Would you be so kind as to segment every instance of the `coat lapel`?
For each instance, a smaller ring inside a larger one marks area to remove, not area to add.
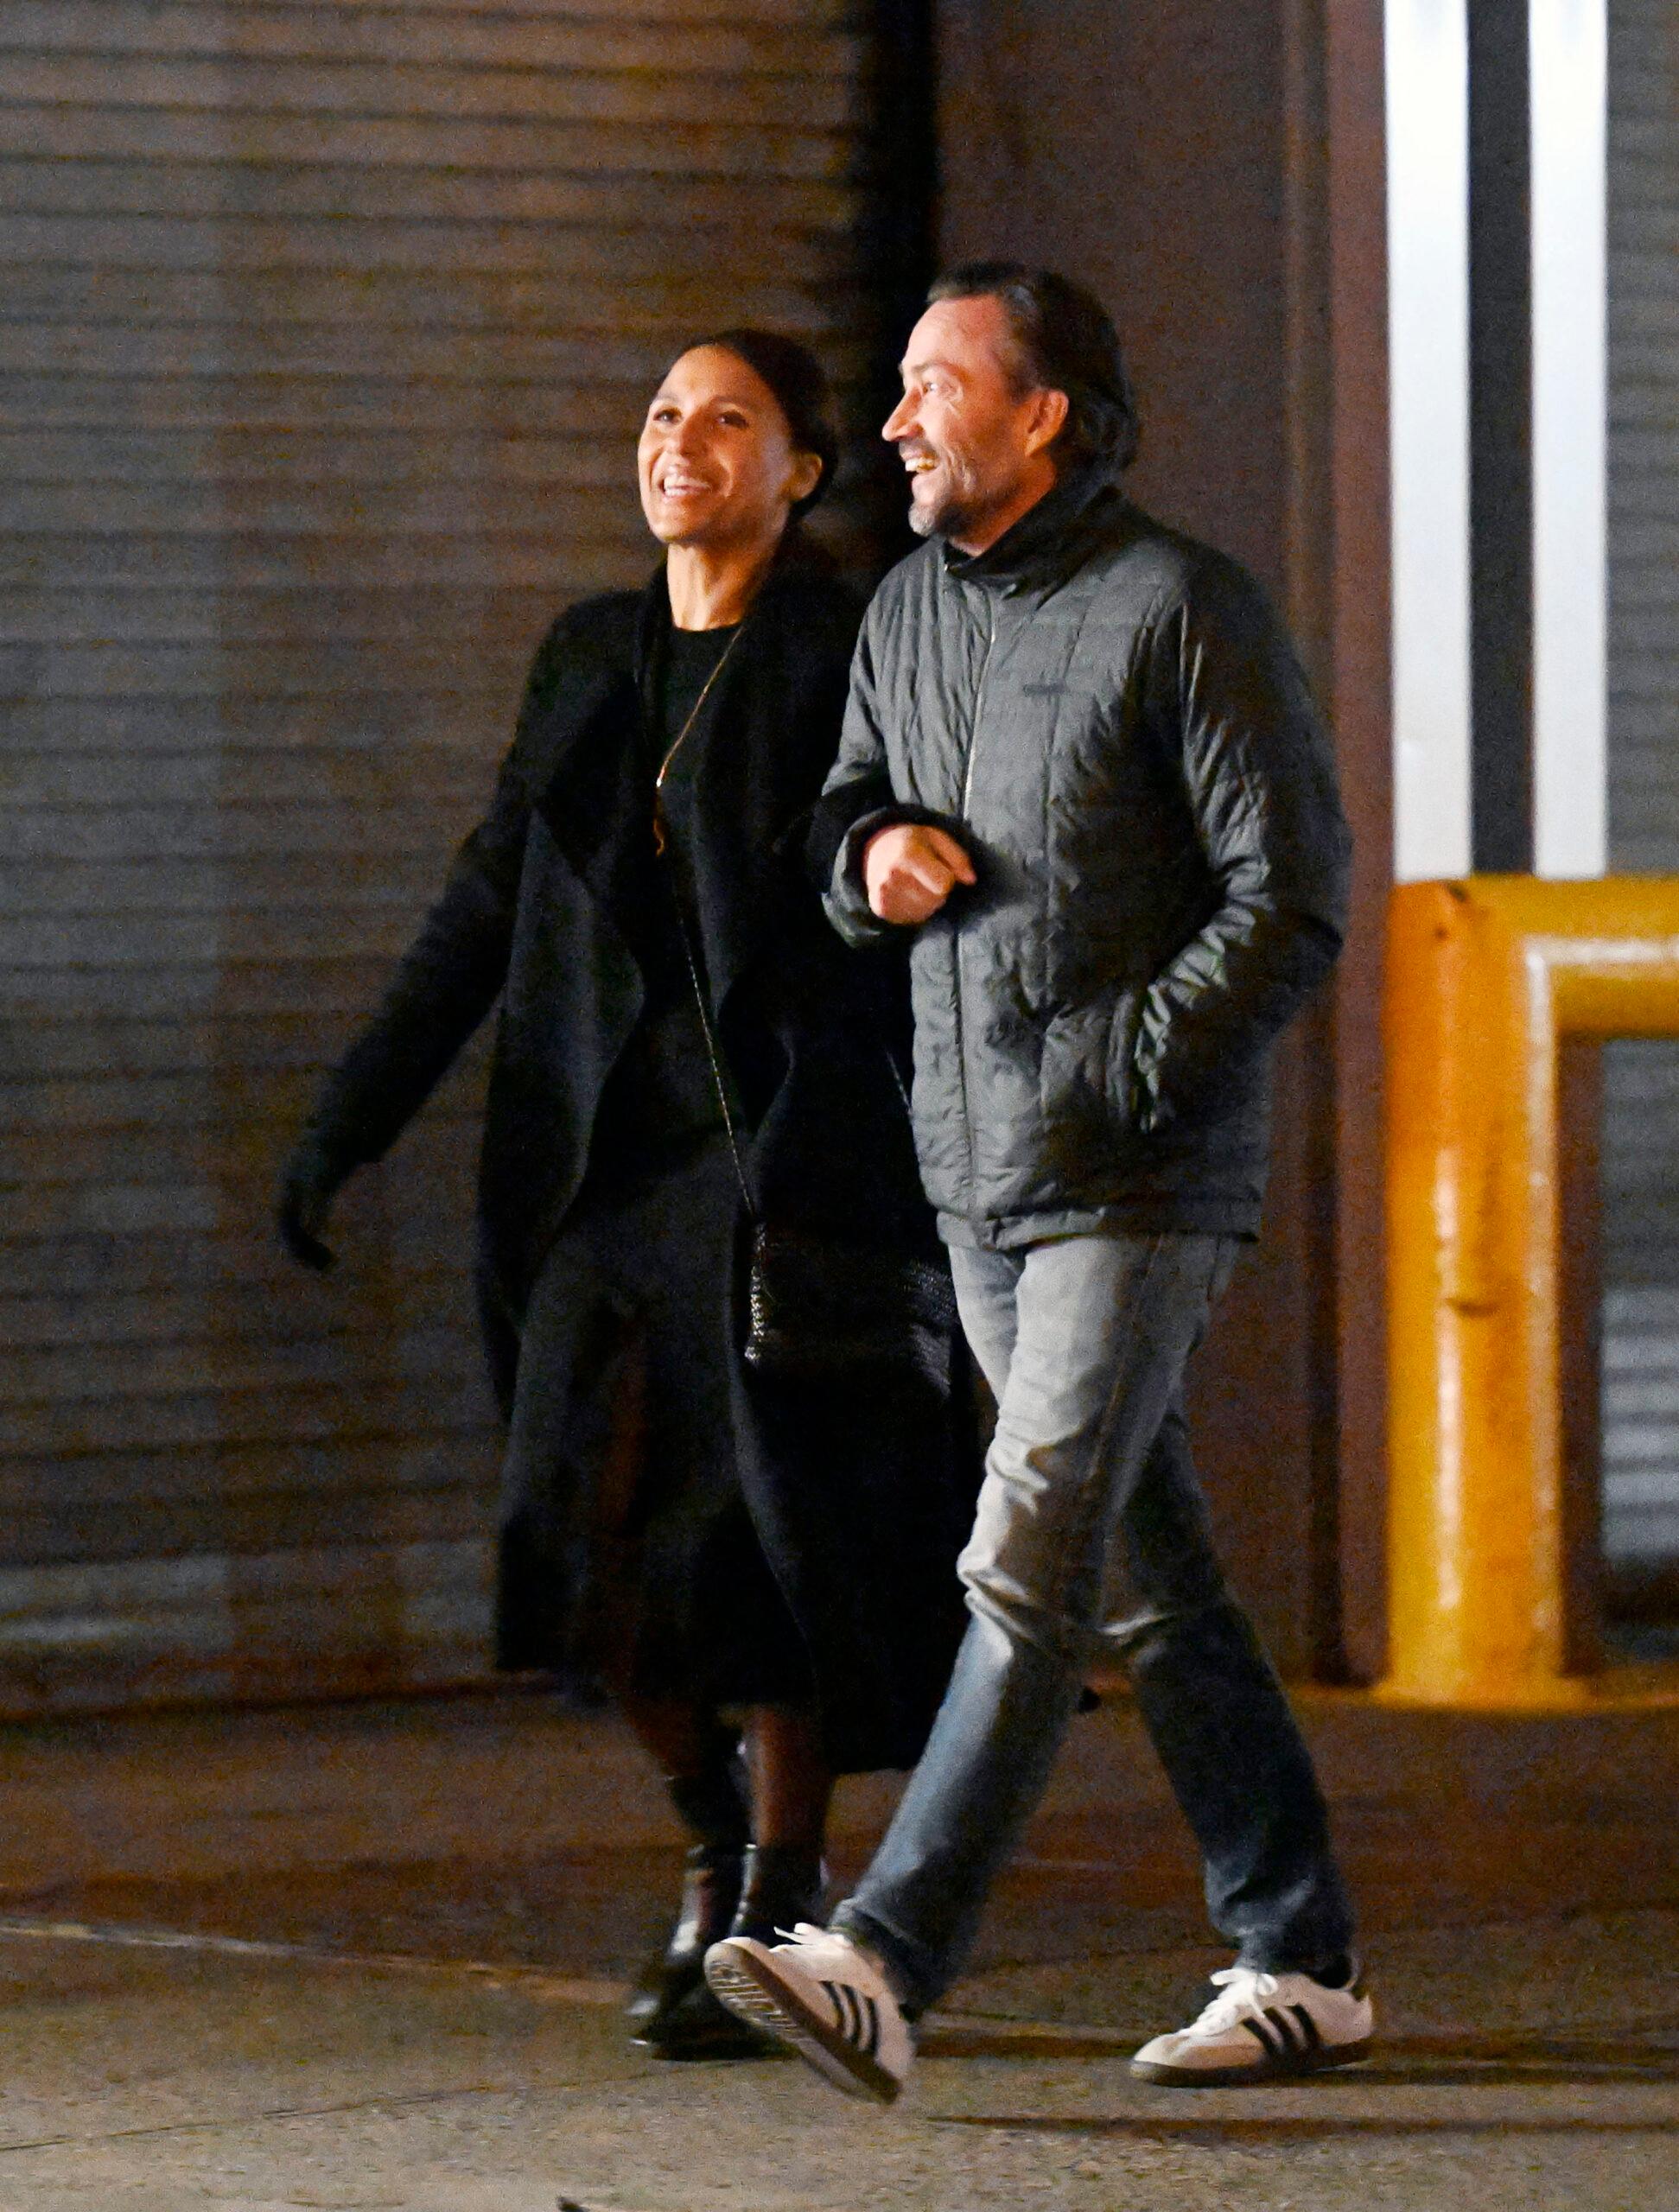
[[[795,865],[780,849],[809,791],[818,789],[826,763],[802,759],[810,741],[798,672],[800,645],[778,606],[786,581],[774,573],[766,582],[687,742],[700,835],[692,861],[698,924],[710,997],[715,1014],[774,931],[779,872]],[[525,772],[532,802],[563,857],[608,919],[646,892],[652,853],[652,697],[670,611],[662,566],[637,601],[624,601],[613,621],[568,668],[561,691],[530,736]]]
[[[560,692],[530,737],[524,771],[532,804],[565,860],[600,905],[610,912],[640,809],[639,794],[641,719],[632,633],[625,624],[622,633],[591,642],[592,649],[567,671]]]

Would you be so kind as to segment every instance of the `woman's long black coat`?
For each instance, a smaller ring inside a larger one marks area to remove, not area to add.
[[[624,918],[656,889],[646,713],[649,668],[668,604],[662,570],[644,594],[597,597],[563,613],[539,647],[488,816],[461,845],[448,881],[375,1016],[321,1091],[313,1138],[338,1171],[381,1156],[498,999],[501,1001],[480,1169],[480,1281],[488,1349],[504,1407],[516,1387],[518,1324],[537,1272],[582,1183],[596,1103],[637,1020],[645,993]],[[898,960],[847,952],[830,931],[799,866],[806,818],[833,759],[859,610],[847,589],[813,565],[785,558],[764,586],[690,739],[697,815],[693,891],[714,1023],[732,1065],[761,1070],[746,1166],[763,1217],[898,1249],[936,1252],[893,1062],[907,1039]],[[808,1645],[830,1757],[842,1770],[912,1763],[943,1690],[961,1619],[953,1563],[971,1511],[970,1458],[950,1392],[871,1370],[823,1389],[764,1383],[735,1358],[742,1485],[766,1552]],[[505,1500],[498,1643],[504,1665],[553,1664],[568,1590],[566,1562],[586,1552],[592,1499]]]

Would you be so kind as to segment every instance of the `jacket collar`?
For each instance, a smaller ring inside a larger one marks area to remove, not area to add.
[[[651,691],[671,622],[665,570],[662,561],[639,594],[614,594],[599,603],[601,613],[593,635],[567,658],[556,695],[522,743],[527,788],[572,861],[583,873],[582,854],[602,844],[617,810],[607,790],[614,777],[629,778],[644,754],[653,721]],[[761,636],[774,633],[779,601],[803,583],[833,579],[838,573],[830,556],[791,528],[747,618]],[[751,646],[735,655],[713,696],[718,707],[735,694],[755,655]]]
[[[791,587],[814,580],[831,580],[838,575],[837,566],[827,551],[805,536],[796,522],[786,529],[767,575],[743,620],[773,611],[779,599]],[[634,673],[645,714],[651,711],[650,685],[671,624],[665,564],[662,560],[642,591],[637,620]]]
[[[946,542],[940,550],[946,575],[1002,592],[1048,579],[1073,564],[1081,532],[1078,526],[1091,508],[1106,495],[1117,499],[1109,464],[1097,461],[1067,473],[996,542],[980,554],[965,555]]]

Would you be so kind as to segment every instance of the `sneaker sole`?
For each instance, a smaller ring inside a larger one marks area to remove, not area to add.
[[[1283,2058],[1271,2057],[1247,2065],[1199,2069],[1133,2059],[1129,2070],[1135,2077],[1157,2085],[1183,2087],[1236,2086],[1292,2078],[1358,2063],[1371,2055],[1371,2041],[1368,2038],[1356,2043],[1320,2048]]]
[[[765,1963],[749,1953],[707,1958],[706,1974],[713,1991],[740,2018],[790,2046],[829,2082],[844,2093],[887,2105],[898,2100],[903,2083],[814,2011]]]

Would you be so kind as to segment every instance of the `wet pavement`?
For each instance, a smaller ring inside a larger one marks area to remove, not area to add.
[[[1337,2207],[1679,2209],[1679,1711],[1500,1721],[1413,1715],[1317,1696],[1305,1708],[1364,1917],[1383,2039],[1372,2063],[1343,2075],[1262,2090],[1170,2091],[1133,2082],[1123,2062],[1139,2041],[1197,2010],[1212,1966],[1184,1838],[1123,1700],[1080,1721],[1049,1801],[992,1912],[980,1955],[932,2025],[909,2094],[889,2113],[839,2099],[792,2063],[660,2065],[628,2048],[619,2019],[624,1981],[662,1917],[678,1846],[643,1763],[614,1723],[509,1698],[23,1727],[0,1732],[0,2212],[277,2212],[301,2206],[429,2212],[785,2212],[861,2207],[1067,2207],[1080,2212],[1317,2212]],[[847,1784],[838,1811],[836,1860],[855,1868],[891,1801],[886,1783]]]

